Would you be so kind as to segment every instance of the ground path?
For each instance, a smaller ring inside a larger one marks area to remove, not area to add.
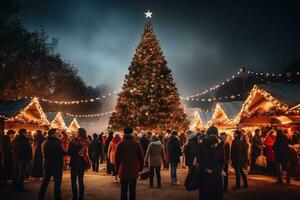
[[[224,195],[225,200],[296,200],[300,200],[300,181],[293,180],[291,185],[278,185],[274,183],[275,179],[271,177],[261,176],[249,176],[250,188],[237,191],[231,191]],[[162,189],[149,189],[148,181],[138,181],[137,192],[137,200],[194,200],[198,199],[197,191],[189,192],[185,191],[183,185],[176,187],[170,185],[169,171],[162,171]],[[96,173],[88,172],[85,177],[85,200],[91,200],[95,199],[100,200],[119,200],[119,187],[113,185],[114,178],[107,175],[103,172]],[[35,181],[31,180],[26,182],[26,188],[31,190],[30,192],[19,194],[12,193],[9,187],[0,188],[0,193],[1,199],[10,200],[33,200],[37,199],[38,190],[40,185],[40,181]],[[70,200],[72,197],[70,183],[70,176],[68,172],[64,173],[62,185],[62,196],[64,200]],[[187,170],[181,168],[178,172],[178,176],[181,183],[183,183]],[[50,183],[46,198],[47,199],[54,199],[53,193],[53,183]],[[232,187],[234,183],[234,177],[232,174],[229,181]]]

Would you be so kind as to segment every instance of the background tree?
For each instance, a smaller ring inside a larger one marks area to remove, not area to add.
[[[134,56],[131,64],[129,67],[129,74],[125,76],[125,80],[114,111],[110,119],[109,124],[112,129],[120,129],[128,126],[149,130],[154,130],[158,131],[168,129],[173,129],[180,130],[188,128],[189,122],[182,106],[181,105],[178,92],[172,77],[171,70],[167,67],[167,63],[164,57],[158,41],[154,33],[151,23],[149,21],[145,28],[143,36]]]

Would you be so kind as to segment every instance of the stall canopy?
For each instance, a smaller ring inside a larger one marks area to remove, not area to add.
[[[58,131],[63,131],[67,130],[67,127],[61,113],[59,112],[49,112],[47,113],[46,114],[46,115],[51,124],[51,128],[54,128],[60,130]]]
[[[243,103],[242,101],[233,101],[229,102],[220,102],[216,104],[215,110],[212,116],[212,118],[210,122],[208,122],[212,125],[214,125],[220,128],[232,128],[236,125],[233,120],[235,120],[234,119],[240,111],[242,107]]]
[[[43,111],[37,98],[29,98],[25,99],[21,99],[13,101],[6,101],[0,102],[0,114],[3,120],[4,117],[4,129],[7,130],[12,129],[16,131],[21,128],[25,128],[28,130],[33,131],[40,130],[44,131],[48,129],[50,125],[50,124],[44,112]]]
[[[80,126],[75,117],[73,118],[74,117],[65,116],[64,119],[66,126],[68,127],[67,130],[68,133],[76,133],[78,129],[79,127],[80,129]]]
[[[236,116],[236,120],[241,126],[262,125],[269,125],[276,124],[280,125],[295,122],[299,122],[300,120],[299,112],[297,112],[297,107],[300,102],[300,84],[289,84],[271,83],[273,84],[256,85],[254,86],[244,104],[240,113]]]
[[[204,127],[208,126],[209,121],[212,119],[213,113],[212,111],[206,111],[208,112],[203,111],[201,112],[199,112],[200,119],[202,127]]]

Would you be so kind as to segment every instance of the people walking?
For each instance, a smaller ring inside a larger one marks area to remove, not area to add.
[[[198,143],[198,137],[196,133],[190,132],[188,135],[187,139],[187,143],[184,145],[184,149],[183,152],[185,156],[185,165],[188,166],[189,171],[190,170],[194,163],[194,159],[196,155],[197,151]]]
[[[42,148],[42,144],[44,141],[44,137],[41,130],[37,130],[35,136],[34,135],[33,150],[33,157],[31,167],[31,176],[35,178],[39,178],[43,177],[43,161]]]
[[[63,162],[63,158],[65,154],[65,152],[61,146],[60,142],[58,139],[58,135],[56,131],[56,129],[50,129],[48,133],[48,137],[44,143],[42,144],[42,148],[44,163],[44,172],[43,181],[40,188],[39,195],[39,200],[43,200],[45,198],[45,194],[49,183],[51,179],[52,176],[54,180],[54,195],[56,200],[61,200],[61,186],[62,178]]]
[[[178,134],[177,131],[172,131],[170,138],[167,144],[167,149],[168,155],[171,171],[171,181],[172,185],[179,185],[179,183],[177,177],[177,169],[178,165],[180,162],[180,157],[182,154],[181,148],[180,146],[180,142],[178,138]]]
[[[230,145],[228,137],[226,133],[224,132],[223,131],[220,135],[221,138],[223,139],[224,143],[225,158],[224,162],[223,171],[223,189],[224,193],[227,193],[228,191],[228,180],[229,176],[228,172],[229,170],[230,154]]]
[[[232,165],[234,169],[236,177],[236,185],[232,188],[235,189],[240,189],[241,187],[240,183],[240,179],[242,176],[243,183],[243,187],[246,188],[248,187],[248,182],[246,174],[245,174],[243,166],[244,166],[247,161],[247,157],[248,153],[246,148],[242,140],[240,131],[236,130],[234,133],[234,139],[231,146],[231,159]]]
[[[255,129],[255,133],[253,137],[252,143],[251,156],[251,168],[250,173],[254,174],[260,171],[260,167],[257,166],[256,163],[257,158],[262,154],[263,149],[263,145],[261,139],[261,130],[259,129]]]
[[[264,142],[265,146],[265,152],[267,160],[267,172],[271,174],[276,174],[275,158],[275,154],[274,149],[273,147],[276,139],[276,134],[275,130],[272,130],[268,132]]]
[[[161,176],[160,172],[161,168],[161,165],[164,161],[165,156],[164,155],[164,146],[156,135],[153,135],[152,137],[152,141],[148,147],[145,157],[145,166],[151,167],[150,168],[150,175],[149,179],[150,183],[150,188],[153,188],[153,185],[154,175],[156,175],[157,181],[157,187],[160,188],[161,188]]]
[[[99,161],[101,153],[101,144],[98,138],[98,134],[94,133],[93,135],[93,139],[89,147],[89,154],[92,164],[91,162],[92,166],[92,171],[94,172],[98,172],[99,166]]]
[[[13,161],[12,148],[11,141],[14,137],[15,133],[15,131],[11,130],[9,130],[5,136],[4,133],[1,133],[0,136],[0,177],[0,181],[2,181],[7,184],[7,180],[11,180],[12,178],[14,167]]]
[[[107,139],[105,140],[104,147],[104,152],[106,156],[106,169],[108,174],[111,174],[113,171],[112,166],[110,162],[110,160],[108,154],[108,150],[111,140],[112,142],[114,132],[113,131],[109,131],[109,133]]]
[[[283,183],[283,179],[282,177],[283,171],[286,171],[286,182],[289,183],[290,183],[290,174],[288,169],[288,165],[290,160],[289,145],[289,140],[286,135],[285,136],[282,130],[278,130],[277,132],[277,136],[274,145],[275,158],[277,177],[278,177],[277,182],[278,183]]]
[[[117,183],[117,172],[115,162],[115,156],[118,144],[121,142],[121,138],[120,134],[116,132],[113,137],[112,141],[110,143],[108,150],[108,154],[110,162],[111,163],[113,176],[115,176],[116,181]]]
[[[197,158],[198,162],[199,180],[199,200],[223,200],[223,190],[222,171],[224,164],[224,141],[218,137],[218,129],[213,126],[208,129],[207,134],[203,138],[203,143],[200,148],[198,154]]]
[[[19,192],[25,192],[28,191],[24,189],[24,182],[26,169],[32,157],[32,150],[31,145],[29,141],[26,136],[27,129],[20,129],[17,136],[16,137],[11,143],[12,147],[13,159],[14,163],[13,184],[13,190]]]
[[[116,154],[115,163],[118,174],[120,179],[121,187],[121,200],[128,200],[128,189],[129,191],[129,200],[136,200],[136,185],[139,174],[143,169],[143,165],[144,161],[143,151],[140,143],[135,140],[132,134],[133,133],[133,129],[129,127],[124,128],[124,132],[123,141],[120,142],[117,147]]]
[[[73,200],[78,200],[76,199],[83,200],[84,198],[84,174],[86,170],[90,167],[90,162],[88,154],[89,141],[87,135],[86,130],[83,128],[79,128],[77,134],[76,138],[75,138],[70,142],[69,151],[68,153],[71,157],[70,165],[71,169],[71,180],[72,188]],[[78,193],[77,182],[78,182],[79,187],[79,191]]]
[[[142,136],[140,139],[140,143],[142,147],[144,155],[146,154],[148,147],[150,143],[150,139],[148,137],[146,132],[144,132],[143,131]]]

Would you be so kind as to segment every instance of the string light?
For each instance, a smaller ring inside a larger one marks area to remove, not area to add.
[[[231,95],[220,97],[202,98],[195,98],[197,97],[191,98],[182,98],[183,100],[190,101],[194,101],[209,102],[218,101],[230,99],[234,99],[239,97],[242,95],[238,94],[234,95],[235,94]]]
[[[72,117],[83,118],[87,118],[100,117],[109,115],[113,113],[113,111],[109,111],[107,112],[98,113],[92,114],[81,115],[79,114],[75,114],[65,113],[69,116]]]

